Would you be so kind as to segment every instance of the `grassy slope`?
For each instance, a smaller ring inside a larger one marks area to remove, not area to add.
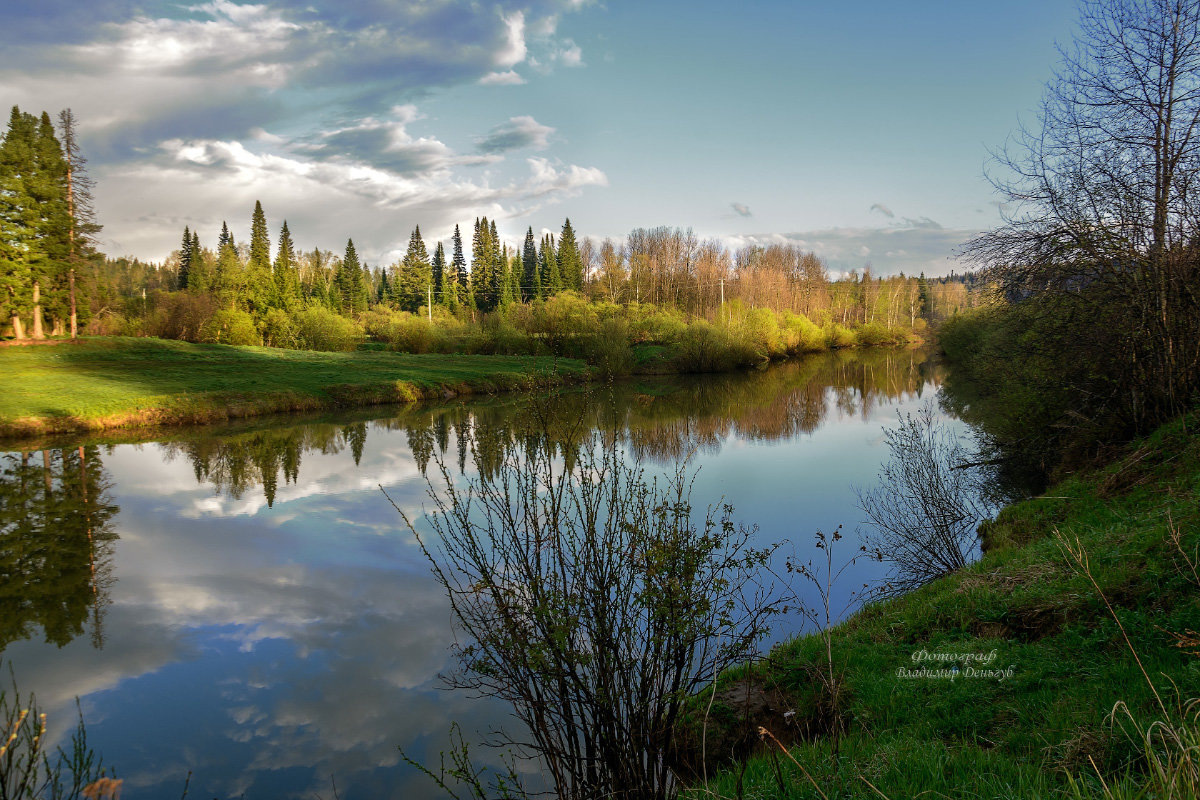
[[[585,368],[581,362],[543,357],[522,357],[400,354],[387,352],[332,353],[199,344],[155,339],[102,338],[48,346],[1,348],[0,434],[9,436],[69,430],[98,429],[143,424],[203,422],[274,412],[410,401],[430,394],[484,392],[550,384],[583,377]]]
[[[846,693],[842,704],[849,731],[835,750],[828,735],[801,736],[799,726],[828,730],[828,697],[811,678],[824,659],[823,640],[809,635],[779,647],[755,678],[787,699],[753,720],[795,745],[792,751],[827,797],[880,797],[863,778],[892,800],[916,797],[999,798],[1064,796],[1068,773],[1098,787],[1091,759],[1111,785],[1138,786],[1143,762],[1140,747],[1106,720],[1116,701],[1124,700],[1143,725],[1163,716],[1119,629],[1092,583],[1069,566],[1053,531],[1080,541],[1089,555],[1091,570],[1168,706],[1200,695],[1200,658],[1175,647],[1170,632],[1200,631],[1200,586],[1167,536],[1169,524],[1180,532],[1194,563],[1200,535],[1200,415],[1193,415],[1187,427],[1177,421],[1131,449],[1126,458],[1095,474],[1067,479],[1040,498],[1009,506],[984,532],[989,553],[974,566],[897,600],[868,607],[833,631],[834,669],[844,670]],[[1011,681],[898,679],[897,667],[914,667],[912,653],[925,651],[997,652],[996,665],[1016,667]],[[786,756],[765,757],[761,746],[745,767],[741,788],[747,797],[822,797]],[[739,796],[737,773],[725,772],[708,787],[726,798]],[[729,725],[708,740],[729,749]],[[731,719],[733,711],[717,702],[713,717]],[[788,720],[781,715],[786,704],[798,713]]]

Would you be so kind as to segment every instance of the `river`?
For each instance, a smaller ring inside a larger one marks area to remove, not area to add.
[[[815,530],[853,532],[860,520],[853,487],[871,485],[888,452],[881,431],[937,394],[941,369],[921,350],[828,354],[739,375],[642,379],[570,390],[539,400],[512,396],[400,409],[380,408],[304,418],[265,418],[238,425],[160,432],[147,441],[60,440],[0,453],[0,659],[49,716],[49,738],[62,743],[75,723],[78,698],[91,744],[124,780],[123,800],[178,796],[189,778],[188,796],[232,798],[335,797],[342,799],[439,796],[428,780],[402,760],[399,750],[434,765],[455,720],[472,739],[506,720],[502,705],[441,689],[453,636],[448,606],[420,550],[387,498],[419,516],[438,463],[469,477],[525,429],[536,405],[574,423],[616,431],[626,456],[663,473],[688,456],[695,506],[730,502],[736,520],[758,526],[757,543],[790,541],[781,553],[806,556]],[[850,591],[883,575],[879,564],[861,563],[839,584],[836,608]],[[802,624],[795,616],[776,619],[773,641],[795,634]],[[471,452],[462,445],[472,434],[487,445]]]

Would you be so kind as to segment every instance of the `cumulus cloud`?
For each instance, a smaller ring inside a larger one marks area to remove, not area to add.
[[[735,213],[743,217],[748,217],[752,216],[752,212],[748,206],[739,202],[732,202],[731,206]]]
[[[554,128],[540,124],[531,116],[518,116],[492,128],[487,135],[476,139],[477,150],[487,154],[496,154],[524,148],[545,149],[548,145],[548,138],[555,132]]]
[[[372,263],[389,262],[404,250],[411,224],[419,224],[432,241],[475,214],[499,218],[528,213],[589,188],[607,186],[607,177],[600,168],[554,162],[544,158],[527,159],[525,173],[516,172],[511,179],[494,184],[485,176],[469,178],[448,167],[462,157],[449,155],[435,142],[408,141],[391,155],[414,168],[404,173],[355,158],[349,147],[394,147],[394,131],[382,126],[384,135],[370,126],[333,135],[346,149],[341,157],[328,157],[318,141],[316,154],[299,148],[292,152],[259,149],[244,141],[175,139],[164,141],[154,156],[113,170],[97,169],[97,210],[105,221],[104,244],[109,252],[138,253],[160,259],[170,252],[185,221],[202,232],[218,230],[229,209],[250,208],[260,199],[273,224],[285,217],[300,247],[340,245],[348,235],[354,239],[361,255]],[[396,214],[404,214],[405,223],[398,224]],[[423,158],[427,169],[416,168]]]
[[[895,214],[889,207],[881,203],[876,203],[871,206],[869,210],[878,212],[889,218],[894,218]]]

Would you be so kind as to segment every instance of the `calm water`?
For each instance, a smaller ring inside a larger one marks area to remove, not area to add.
[[[402,761],[398,749],[434,764],[453,720],[473,737],[505,722],[505,707],[440,689],[452,636],[448,608],[423,556],[379,486],[401,507],[418,515],[427,498],[423,472],[439,459],[466,476],[491,467],[499,450],[522,436],[534,414],[531,400],[514,397],[402,410],[378,409],[336,417],[273,419],[236,427],[183,431],[146,443],[55,442],[54,449],[0,454],[0,658],[12,666],[23,693],[34,690],[58,740],[73,723],[78,696],[92,744],[125,780],[125,800],[178,796],[191,771],[190,797],[331,797],[366,798],[438,796],[427,781]],[[758,525],[760,543],[791,539],[790,553],[807,554],[814,530],[854,529],[859,519],[852,487],[870,485],[887,453],[881,430],[937,392],[940,374],[921,351],[824,356],[745,375],[639,381],[564,393],[548,403],[553,417],[618,431],[627,453],[657,471],[692,453],[695,506],[729,501],[739,521]],[[843,582],[843,593],[881,572],[870,563]],[[782,619],[772,635],[776,641],[799,629],[798,619]],[[481,444],[473,455],[462,445],[472,430]]]

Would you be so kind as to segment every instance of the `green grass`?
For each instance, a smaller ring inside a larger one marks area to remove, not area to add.
[[[736,763],[709,781],[708,790],[724,797],[853,798],[1031,798],[1075,796],[1067,776],[1081,783],[1083,796],[1101,796],[1098,771],[1115,796],[1135,796],[1149,785],[1143,744],[1114,725],[1109,713],[1123,700],[1142,726],[1165,716],[1104,600],[1108,599],[1169,711],[1175,715],[1181,701],[1200,696],[1200,658],[1178,647],[1172,633],[1200,632],[1200,587],[1168,533],[1173,526],[1194,563],[1200,536],[1200,414],[1161,429],[1104,470],[1066,480],[1039,498],[1009,506],[983,530],[988,553],[973,566],[896,600],[867,607],[833,630],[833,661],[845,684],[840,706],[847,733],[835,746],[829,732],[830,700],[813,675],[824,664],[824,643],[818,636],[804,636],[778,647],[764,664],[723,677],[723,686],[748,677],[776,699],[771,709],[748,719],[718,702],[709,717],[718,723],[708,733],[711,778],[722,751],[738,754]],[[915,651],[988,653],[995,648],[997,666],[1014,668],[1011,680],[898,678],[898,667],[912,667]],[[1085,548],[1098,589],[1065,556],[1055,532]],[[812,780],[775,746],[773,754],[753,733],[762,724],[787,743]]]
[[[545,357],[424,355],[364,351],[337,353],[210,345],[144,338],[95,338],[46,346],[0,347],[0,374],[5,388],[0,393],[0,435],[13,436],[75,430],[91,430],[149,424],[201,423],[268,413],[410,401],[434,395],[492,392],[552,385],[585,377],[582,362]]]

